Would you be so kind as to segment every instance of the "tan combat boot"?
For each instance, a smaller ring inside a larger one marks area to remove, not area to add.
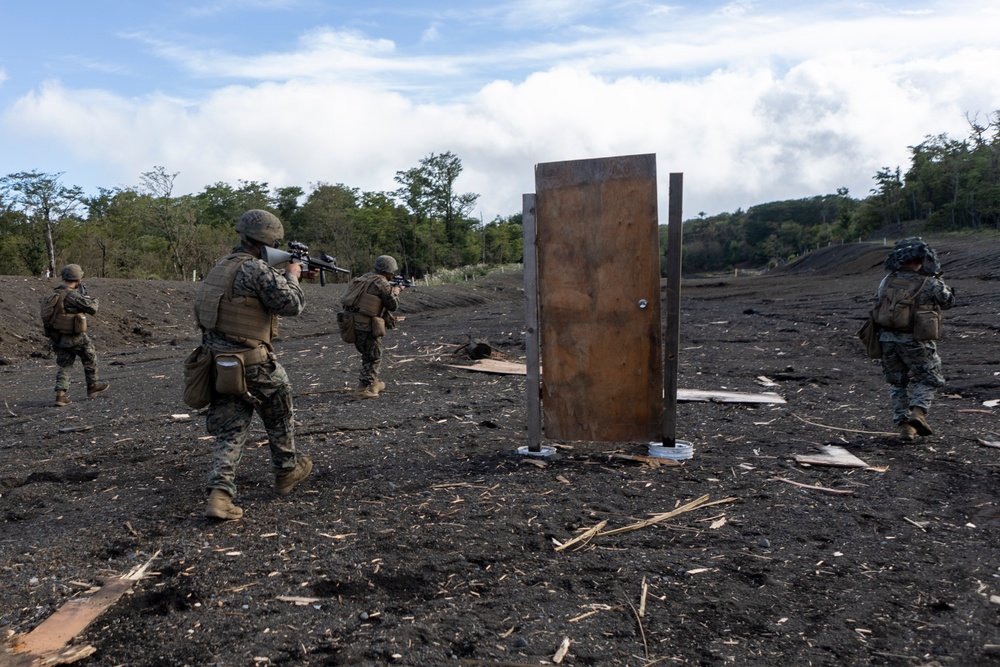
[[[378,398],[379,396],[378,392],[374,390],[371,385],[361,385],[354,391],[354,398],[359,399]]]
[[[275,492],[281,496],[287,495],[303,480],[310,474],[313,466],[311,459],[307,456],[299,454],[295,468],[288,471],[277,474],[275,481]]]
[[[233,520],[240,519],[243,514],[243,510],[233,504],[232,498],[226,491],[219,489],[213,489],[210,494],[205,512],[205,517],[226,520]]]
[[[916,429],[908,423],[904,423],[900,424],[899,429],[900,439],[905,442],[911,442],[915,440],[917,433]]]
[[[66,391],[57,391],[54,404],[57,407],[65,406],[71,403]]]
[[[108,389],[110,387],[109,383],[105,382],[96,382],[88,386],[87,390],[87,394],[88,398],[89,398]]]
[[[376,394],[380,394],[385,388],[385,383],[377,379],[372,383],[371,388]]]
[[[930,426],[926,420],[927,413],[925,409],[920,407],[913,407],[910,411],[911,415],[908,422],[915,430],[918,435],[923,436],[927,436],[932,435],[933,432]]]

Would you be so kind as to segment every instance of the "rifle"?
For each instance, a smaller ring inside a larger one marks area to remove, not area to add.
[[[318,258],[311,257],[308,253],[308,246],[300,242],[290,241],[288,252],[266,246],[261,249],[263,259],[270,266],[275,266],[286,262],[303,264],[310,270],[319,269],[321,285],[326,286],[325,272],[329,271],[350,274],[351,272],[347,269],[337,266],[336,259],[327,254],[323,254]]]
[[[404,288],[407,287],[413,287],[415,284],[412,279],[405,278],[401,275],[395,275],[392,279],[388,281],[391,286]]]

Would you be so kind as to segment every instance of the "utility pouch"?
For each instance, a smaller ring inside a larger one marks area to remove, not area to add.
[[[87,324],[86,315],[82,313],[70,314],[61,314],[53,316],[53,326],[58,332],[69,335],[85,333],[87,328]]]
[[[384,336],[386,333],[386,324],[384,318],[375,316],[371,318],[371,332],[374,337],[378,338]]]
[[[342,340],[347,343],[354,343],[356,340],[354,325],[354,314],[347,311],[342,311],[337,314],[337,320],[338,326]]]
[[[244,395],[247,391],[243,358],[238,354],[215,354],[215,392],[224,395]]]
[[[857,333],[865,348],[865,352],[869,358],[876,359],[880,358],[882,354],[881,343],[879,339],[879,326],[876,324],[873,316],[869,316],[865,321],[861,328]]]
[[[941,316],[939,311],[931,309],[920,309],[915,312],[914,318],[913,337],[915,341],[925,342],[926,341],[935,341],[939,339],[940,331],[940,324]]]
[[[203,346],[199,346],[185,359],[183,372],[184,380],[184,388],[183,399],[185,404],[194,409],[200,409],[210,404],[212,398],[213,388],[212,376],[213,358],[211,351]]]

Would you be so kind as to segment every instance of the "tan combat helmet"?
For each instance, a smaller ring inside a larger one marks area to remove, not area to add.
[[[62,280],[70,282],[82,280],[84,273],[82,268],[76,264],[69,264],[62,268],[61,273]]]
[[[382,255],[377,257],[374,264],[374,271],[378,273],[389,274],[395,274],[398,270],[398,265],[396,260],[392,256],[386,255]]]
[[[270,247],[274,247],[284,236],[283,226],[280,220],[270,212],[259,209],[252,209],[243,214],[235,226],[235,231],[243,237],[258,241]]]

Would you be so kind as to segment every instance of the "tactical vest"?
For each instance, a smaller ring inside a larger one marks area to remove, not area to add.
[[[233,253],[220,260],[205,278],[195,301],[195,316],[201,328],[219,331],[236,343],[271,346],[271,339],[277,335],[277,317],[267,311],[255,296],[233,296],[233,287],[237,272],[244,262],[253,258],[248,253]]]

